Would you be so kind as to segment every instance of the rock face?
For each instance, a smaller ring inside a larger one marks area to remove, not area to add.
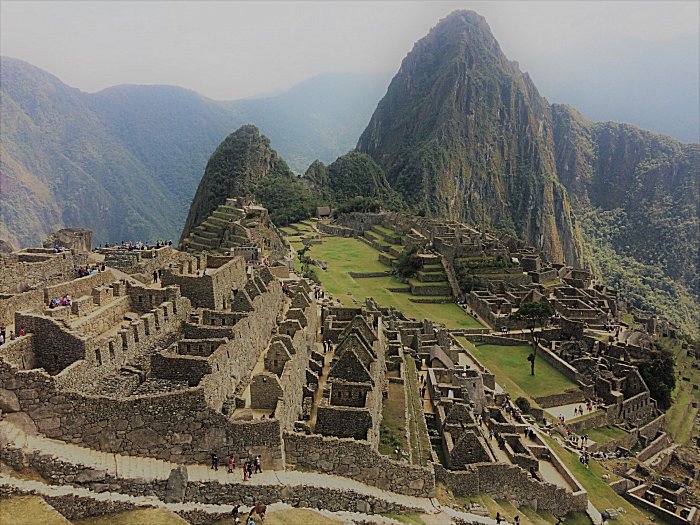
[[[8,254],[13,252],[17,249],[13,246],[11,242],[1,239],[0,240],[0,253],[4,253]]]
[[[441,20],[407,55],[359,141],[357,149],[372,156],[385,170],[389,183],[411,204],[428,214],[509,229],[544,251],[552,260],[580,264],[582,259],[581,237],[572,215],[566,190],[557,178],[552,117],[549,105],[539,94],[529,77],[505,57],[483,17],[468,11],[458,11]]]
[[[272,176],[294,177],[286,164],[272,148],[269,141],[255,126],[245,125],[227,137],[217,148],[210,158],[191,205],[181,238],[186,238],[190,231],[203,222],[216,208],[230,197],[245,197],[252,196],[255,184],[265,177]]]
[[[55,246],[63,247],[68,250],[74,249],[79,253],[92,251],[92,231],[84,228],[65,228],[52,233],[43,243],[43,247],[51,249]]]
[[[616,226],[610,230],[610,242],[616,251],[631,256],[645,264],[659,265],[668,276],[686,284],[696,296],[700,294],[700,283],[698,275],[700,233],[698,223],[700,200],[700,144],[683,144],[669,137],[652,133],[630,125],[611,122],[595,123],[587,120],[570,106],[552,105],[558,176],[567,188],[576,207],[587,207],[600,209],[599,218],[606,214],[615,216]]]

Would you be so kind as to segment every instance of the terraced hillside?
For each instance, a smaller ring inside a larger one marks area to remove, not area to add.
[[[319,236],[317,240],[311,243],[308,255],[326,268],[314,267],[315,272],[326,293],[340,300],[343,305],[362,304],[367,297],[371,297],[383,306],[396,308],[409,317],[426,319],[445,324],[448,328],[459,329],[483,328],[479,322],[468,314],[454,302],[442,265],[436,256],[426,257],[417,277],[401,283],[392,273],[392,265],[403,249],[401,233],[379,226],[374,226],[361,238],[346,238],[321,235],[315,231],[313,220],[287,226],[281,229],[294,252],[303,247],[302,240]]]

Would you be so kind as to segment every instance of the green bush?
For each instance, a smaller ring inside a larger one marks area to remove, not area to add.
[[[515,405],[520,409],[521,413],[526,414],[530,413],[531,409],[531,406],[529,400],[523,397],[518,397],[515,401]]]

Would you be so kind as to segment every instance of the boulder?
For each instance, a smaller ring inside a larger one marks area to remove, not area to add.
[[[10,413],[19,412],[21,409],[18,398],[14,392],[4,389],[0,388],[0,412],[6,413]]]
[[[179,466],[179,467],[172,469],[167,481],[164,499],[165,503],[179,503],[183,502],[185,495],[188,479],[187,470],[185,466]]]

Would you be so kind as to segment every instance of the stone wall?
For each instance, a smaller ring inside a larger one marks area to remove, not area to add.
[[[0,325],[9,325],[13,323],[15,312],[32,308],[43,303],[44,298],[44,294],[43,290],[39,289],[16,294],[0,294]]]
[[[411,465],[393,460],[379,454],[369,443],[355,440],[314,435],[308,436],[300,433],[284,432],[284,439],[287,463],[304,470],[310,470],[343,476],[386,490],[417,497],[432,497],[435,489],[435,479],[433,469]]]
[[[207,401],[214,410],[220,410],[225,400],[234,393],[235,388],[241,379],[249,376],[260,354],[264,352],[277,326],[277,316],[280,311],[284,296],[280,287],[272,283],[267,291],[255,297],[252,303],[253,309],[247,316],[241,319],[232,327],[228,342],[220,347],[208,358],[212,372],[203,378],[201,384],[204,388]]]
[[[104,272],[99,272],[80,278],[76,278],[67,282],[63,282],[50,286],[44,287],[44,301],[47,306],[51,298],[60,298],[69,293],[73,299],[77,299],[83,296],[92,294],[93,287],[100,286],[111,283],[116,280],[115,276],[111,270],[108,269]]]
[[[482,463],[470,465],[463,471],[455,471],[447,470],[440,465],[435,465],[436,481],[444,483],[457,497],[469,497],[484,493],[496,499],[504,499],[512,503],[516,506],[528,505],[537,510],[549,511],[558,516],[562,516],[572,511],[586,511],[588,500],[587,493],[581,489],[573,493],[559,486],[533,479],[528,472],[519,467],[502,463]]]
[[[13,341],[8,339],[4,344],[0,346],[0,355],[9,362],[21,369],[29,369],[36,368],[36,364],[33,347],[33,336],[29,334],[23,337],[19,337]]]
[[[66,252],[55,254],[50,250],[38,250],[44,253],[31,254],[23,252],[17,252],[10,254],[0,254],[0,293],[20,293],[53,284],[68,281],[77,276],[77,269],[81,266],[85,266],[87,262],[87,254],[81,254]]]
[[[53,378],[41,370],[22,371],[0,359],[0,384],[17,396],[21,410],[31,418],[39,432],[49,437],[81,445],[101,451],[156,458],[179,463],[206,463],[212,450],[222,458],[232,451],[249,451],[254,454],[262,454],[264,467],[283,467],[282,446],[280,424],[277,420],[255,421],[229,421],[226,416],[208,408],[202,387],[162,394],[135,396],[119,399],[59,390]]]
[[[244,258],[237,257],[232,259],[227,263],[215,269],[207,269],[206,274],[198,275],[185,274],[169,269],[165,269],[161,281],[163,286],[174,285],[179,285],[183,296],[189,297],[194,306],[215,309],[224,309],[230,306],[231,292],[242,288],[246,282],[246,268]]]

